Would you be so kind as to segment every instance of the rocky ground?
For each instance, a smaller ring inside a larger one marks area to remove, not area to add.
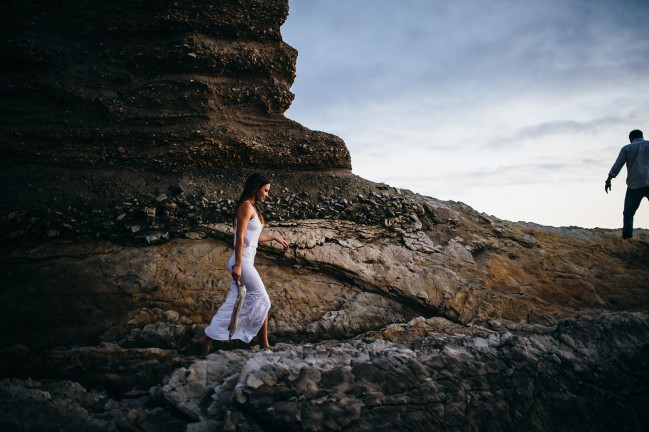
[[[628,313],[603,313],[585,324],[567,320],[542,332],[518,333],[491,330],[478,325],[462,326],[441,318],[419,318],[347,341],[310,344],[277,344],[268,350],[222,348],[204,358],[181,354],[173,349],[158,348],[163,339],[174,345],[177,325],[160,322],[137,337],[97,346],[56,349],[40,355],[40,378],[5,378],[0,383],[3,430],[132,430],[143,431],[282,430],[291,431],[342,430],[426,431],[431,430],[617,430],[638,431],[646,429],[647,378],[649,330],[646,317]]]
[[[392,430],[580,430],[641,429],[648,424],[641,408],[647,401],[648,275],[649,243],[642,232],[631,242],[622,241],[614,231],[540,227],[508,222],[475,211],[461,203],[445,202],[363,180],[348,173],[271,173],[273,198],[265,206],[269,232],[281,234],[291,245],[287,252],[272,246],[262,246],[257,265],[266,282],[273,306],[269,325],[273,347],[270,351],[223,342],[205,359],[195,341],[226,294],[229,278],[223,267],[231,251],[231,208],[238,184],[223,174],[185,177],[139,176],[130,171],[123,181],[106,182],[103,194],[93,194],[103,182],[84,180],[80,172],[69,176],[77,181],[59,182],[37,203],[77,202],[55,212],[45,227],[27,213],[4,211],[2,261],[3,291],[0,405],[7,430]],[[13,202],[28,203],[37,196],[24,194]],[[113,197],[110,205],[93,200],[95,196]]]

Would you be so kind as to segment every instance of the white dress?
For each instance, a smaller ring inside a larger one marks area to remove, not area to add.
[[[242,271],[240,281],[248,289],[242,305],[237,328],[232,338],[248,343],[256,336],[270,310],[271,302],[264,285],[257,271],[254,267],[254,263],[259,237],[263,227],[257,214],[249,222],[245,233],[241,267]],[[205,334],[209,337],[216,340],[229,340],[229,333],[228,328],[238,293],[238,288],[232,279],[229,292],[224,303],[213,317],[211,323],[205,330]],[[228,262],[227,267],[230,274],[235,263],[235,254],[233,253]],[[235,234],[236,232],[236,220],[235,222]],[[236,234],[235,236],[235,248],[236,246]]]

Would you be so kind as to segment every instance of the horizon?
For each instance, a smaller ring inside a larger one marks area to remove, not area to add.
[[[291,0],[288,19],[281,28],[284,41],[298,50],[297,75],[291,90],[296,97],[285,115],[311,129],[333,133],[344,140],[351,154],[353,173],[367,179],[439,199],[463,202],[478,211],[501,219],[555,226],[620,229],[625,190],[626,167],[618,175],[609,194],[604,193],[604,182],[622,146],[628,143],[628,132],[636,128],[648,133],[649,96],[641,90],[649,88],[649,29],[627,25],[628,17],[647,15],[649,5],[641,1],[603,2],[574,1],[526,2],[523,6],[500,0],[486,4],[469,0],[436,2],[375,0],[370,9],[365,2]],[[649,202],[643,201],[635,217],[636,228],[649,228]]]

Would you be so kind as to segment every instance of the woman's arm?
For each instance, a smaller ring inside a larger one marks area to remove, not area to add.
[[[244,244],[244,236],[249,222],[254,212],[254,209],[252,205],[248,203],[244,203],[238,207],[235,215],[237,223],[236,222],[235,243],[235,263],[232,270],[232,276],[235,281],[239,280],[241,276],[242,255]]]
[[[276,241],[281,244],[284,249],[288,249],[288,244],[283,238],[276,236],[260,235],[259,240],[259,242],[267,242]]]

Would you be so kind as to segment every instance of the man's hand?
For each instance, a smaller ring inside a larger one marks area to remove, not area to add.
[[[608,193],[611,189],[611,180],[612,179],[608,178],[605,183],[605,192]]]

